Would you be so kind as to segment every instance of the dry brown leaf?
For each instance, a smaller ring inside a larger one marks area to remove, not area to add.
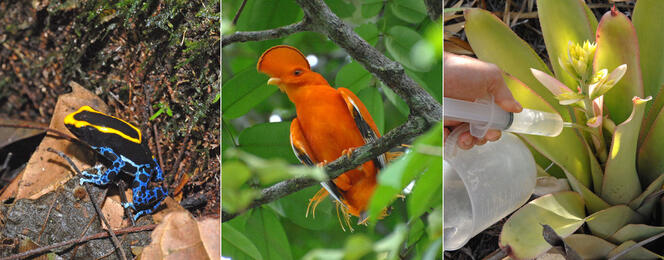
[[[140,258],[145,260],[154,259],[220,259],[220,219],[209,218],[201,221],[196,221],[188,211],[184,210],[180,210],[171,212],[164,217],[163,222],[156,227],[151,236],[152,240],[151,244],[143,249]]]
[[[4,127],[0,127],[0,148],[4,147],[15,142],[38,135],[44,133],[44,131],[39,129],[18,128]],[[45,127],[45,125],[35,122],[19,120],[6,119],[0,118],[0,124],[26,125]]]
[[[61,151],[70,156],[74,163],[81,169],[88,168],[92,162],[93,152],[87,148],[64,139],[51,137],[48,134],[42,141],[28,162],[26,169],[18,184],[17,195],[16,199],[26,198],[35,199],[45,194],[54,190],[72,177],[72,173],[67,162],[56,154],[46,151],[49,147]],[[67,114],[74,112],[81,106],[88,105],[99,111],[105,112],[109,111],[107,105],[95,95],[76,83],[71,83],[72,93],[67,94],[60,96],[57,102],[52,119],[49,127],[67,133],[69,133],[64,125],[63,121]]]
[[[152,214],[153,220],[156,224],[162,222],[166,215],[167,215],[172,212],[183,211],[187,211],[181,205],[172,198],[169,196],[170,197],[166,197],[162,203],[163,210],[159,210],[158,212]]]

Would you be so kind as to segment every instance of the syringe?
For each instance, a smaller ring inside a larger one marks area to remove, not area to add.
[[[479,138],[483,137],[489,129],[495,129],[517,133],[547,136],[553,137],[559,135],[563,128],[563,121],[559,114],[527,109],[524,108],[522,112],[518,113],[514,113],[505,111],[491,101],[481,100],[473,102],[448,98],[444,98],[443,105],[444,119],[470,123],[470,134]]]

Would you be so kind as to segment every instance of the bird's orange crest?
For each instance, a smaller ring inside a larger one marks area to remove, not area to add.
[[[310,66],[304,55],[297,49],[293,47],[285,45],[279,45],[269,49],[262,54],[257,64],[257,70],[266,74],[273,76],[279,76],[287,74],[294,68],[299,68],[307,70],[310,70]]]

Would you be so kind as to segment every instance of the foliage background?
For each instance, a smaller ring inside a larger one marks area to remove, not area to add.
[[[410,111],[403,101],[359,64],[355,62],[340,48],[324,36],[313,32],[299,32],[280,39],[255,42],[235,43],[222,48],[222,153],[234,148],[268,159],[280,159],[292,164],[299,164],[290,147],[289,138],[290,121],[295,117],[295,108],[284,93],[280,93],[276,87],[266,85],[268,77],[256,71],[256,63],[261,54],[270,47],[281,44],[293,45],[307,55],[315,55],[319,62],[311,69],[323,75],[332,86],[349,88],[360,97],[372,115],[382,135],[405,121]],[[355,232],[342,231],[332,201],[326,198],[317,208],[315,217],[304,218],[308,201],[320,187],[314,185],[262,207],[253,209],[223,224],[222,255],[238,259],[250,258],[275,259],[300,259],[313,250],[323,248],[338,249],[345,248],[344,253],[352,258],[353,250],[370,250],[372,243],[390,234],[399,224],[409,222],[408,240],[402,246],[400,255],[407,258],[422,256],[435,239],[429,241],[426,216],[412,218],[408,217],[406,201],[399,199],[394,202],[391,215],[372,226],[354,226]],[[326,3],[336,15],[355,28],[355,32],[384,54],[403,65],[409,75],[440,103],[442,98],[441,22],[428,18],[423,0],[362,1],[328,0]],[[237,31],[254,31],[271,29],[301,21],[304,13],[295,2],[289,0],[275,1],[248,1],[234,24],[242,0],[222,1],[222,34],[227,35]],[[225,184],[234,181],[236,173],[226,166],[238,159],[224,156],[224,168],[222,176],[222,203],[240,198],[223,195]],[[251,178],[245,186],[265,187],[270,185]],[[270,116],[284,121],[269,123]],[[441,204],[440,199],[427,202]],[[330,251],[328,257],[336,253]]]

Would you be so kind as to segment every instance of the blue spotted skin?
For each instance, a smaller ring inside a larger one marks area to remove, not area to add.
[[[112,148],[91,146],[93,149],[112,162],[111,167],[106,170],[103,174],[92,174],[86,171],[82,171],[84,177],[80,179],[80,184],[86,183],[93,183],[97,185],[105,185],[117,179],[123,168],[132,167],[136,169],[132,183],[133,202],[123,203],[124,208],[131,208],[137,212],[133,218],[135,222],[141,215],[150,214],[160,206],[164,198],[168,195],[168,191],[161,186],[152,188],[148,187],[150,182],[160,183],[164,180],[163,176],[163,172],[154,158],[152,163],[142,164],[138,164],[122,155],[114,152]],[[101,172],[102,165],[100,164],[94,167],[98,173]]]

